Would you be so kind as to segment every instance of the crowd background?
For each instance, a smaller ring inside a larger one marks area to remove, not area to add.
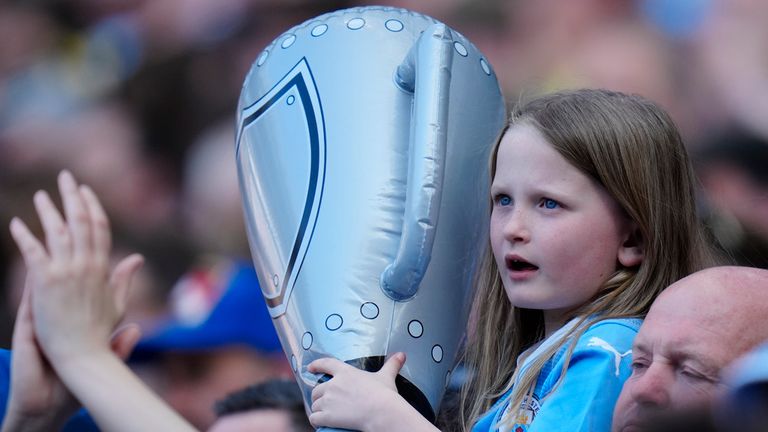
[[[510,104],[527,94],[573,87],[600,87],[641,94],[661,104],[676,120],[694,157],[701,184],[701,216],[733,262],[768,269],[768,25],[768,1],[753,0],[387,0],[382,2],[326,0],[0,0],[0,227],[7,227],[13,215],[34,222],[31,194],[40,188],[54,191],[56,174],[66,167],[98,193],[112,220],[118,257],[135,250],[145,255],[147,264],[136,282],[127,319],[141,324],[148,335],[169,315],[198,313],[207,296],[183,282],[222,259],[249,259],[234,161],[234,114],[243,78],[262,48],[290,27],[325,12],[355,6],[383,4],[411,9],[441,20],[473,41],[492,63]],[[0,239],[0,347],[9,348],[12,327],[23,284],[24,270],[7,229],[1,228]],[[195,357],[176,375],[181,381],[198,379],[207,367]],[[161,373],[146,372],[147,379],[162,387]],[[237,387],[232,382],[211,397],[218,398]],[[207,428],[213,418],[203,416],[195,424]],[[241,387],[250,383],[240,376],[233,380]],[[188,389],[180,395],[194,397]]]

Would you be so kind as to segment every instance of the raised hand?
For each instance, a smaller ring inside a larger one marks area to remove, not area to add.
[[[330,374],[333,378],[316,386],[312,393],[312,412],[309,419],[314,427],[330,427],[364,431],[417,430],[437,430],[398,394],[395,383],[395,379],[405,362],[405,353],[397,353],[388,359],[378,372],[363,371],[334,358],[326,358],[315,360],[307,366],[310,373]]]
[[[11,232],[20,249],[28,270],[27,280],[36,337],[47,357],[54,362],[66,362],[70,356],[90,355],[99,350],[110,350],[110,336],[124,314],[130,279],[143,262],[139,255],[132,255],[120,262],[110,276],[109,269],[109,253],[111,242],[108,220],[97,198],[87,186],[78,186],[71,174],[65,171],[58,178],[66,218],[62,217],[45,191],[35,193],[34,202],[45,233],[46,246],[33,236],[22,220],[14,219],[11,223]]]
[[[86,407],[102,429],[111,431],[162,430],[185,431],[194,429],[178,415],[171,410],[127,368],[117,354],[129,351],[138,339],[137,329],[133,326],[110,337],[124,315],[131,278],[144,261],[140,255],[132,255],[122,260],[113,271],[109,272],[109,254],[111,243],[108,219],[96,196],[87,186],[78,186],[70,173],[62,172],[58,178],[64,211],[63,217],[46,192],[35,193],[34,202],[45,233],[45,244],[36,238],[20,219],[11,221],[11,232],[20,250],[28,269],[25,306],[29,311],[18,334],[21,352],[38,364],[21,379],[36,380],[48,386],[49,391],[40,398],[18,396],[19,404],[34,413],[43,406],[60,403],[69,397],[61,387],[61,382]],[[43,356],[48,360],[56,374],[46,367]],[[21,427],[12,430],[47,430]]]

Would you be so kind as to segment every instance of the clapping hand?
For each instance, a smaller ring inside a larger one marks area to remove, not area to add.
[[[33,199],[45,232],[46,246],[42,244],[18,218],[11,222],[11,232],[21,251],[28,270],[24,293],[17,315],[13,338],[11,391],[3,430],[49,430],[59,427],[80,405],[63,384],[48,359],[64,362],[68,355],[87,355],[95,349],[108,349],[125,360],[141,336],[137,325],[128,325],[115,330],[124,313],[130,279],[143,262],[141,256],[133,255],[120,262],[110,276],[108,270],[110,241],[108,221],[99,201],[87,186],[77,186],[71,174],[64,172],[58,177],[66,218],[61,215],[45,192],[38,192]],[[104,293],[108,286],[113,293]]]

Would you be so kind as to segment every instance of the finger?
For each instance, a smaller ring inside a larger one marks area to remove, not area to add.
[[[131,323],[118,328],[113,334],[110,343],[112,351],[120,358],[126,361],[140,339],[142,334],[139,325]]]
[[[43,262],[48,260],[47,252],[42,244],[31,232],[24,222],[17,218],[13,218],[10,224],[10,231],[21,253],[27,267],[27,272],[39,270],[36,267]]]
[[[326,412],[319,411],[318,412],[314,412],[309,415],[308,419],[313,427],[317,429],[318,428],[326,426],[331,426],[329,423],[330,419]]]
[[[48,194],[44,191],[39,191],[34,195],[33,200],[43,228],[48,249],[52,258],[67,256],[71,253],[71,241],[70,233],[59,211],[54,204]]]
[[[405,362],[405,353],[399,352],[393,355],[387,360],[378,373],[393,379],[398,375],[403,366]]]
[[[312,427],[316,429],[319,429],[322,425],[320,422],[322,417],[320,413],[312,412],[308,417],[308,419]]]
[[[76,256],[83,256],[89,253],[91,241],[91,223],[90,218],[78,189],[77,183],[72,175],[69,171],[64,170],[59,175],[58,182],[64,208],[64,212],[69,229],[72,234],[73,251]]]
[[[307,369],[309,372],[317,374],[322,373],[333,375],[351,366],[335,358],[328,357],[315,360],[308,365]]]
[[[111,247],[111,236],[109,220],[104,209],[96,195],[90,187],[82,184],[79,189],[82,198],[90,218],[91,222],[91,234],[94,250],[97,254],[101,254],[108,255]]]
[[[312,403],[310,408],[311,412],[318,412],[322,410],[322,406],[323,402],[320,398],[316,399],[313,399]]]
[[[312,402],[314,402],[323,396],[325,392],[326,387],[325,383],[322,383],[315,386],[311,393],[311,398]]]
[[[132,280],[137,271],[141,268],[144,262],[144,258],[139,254],[132,254],[119,262],[114,269],[110,278],[110,285],[114,290],[117,309],[122,317],[128,301],[128,297]]]

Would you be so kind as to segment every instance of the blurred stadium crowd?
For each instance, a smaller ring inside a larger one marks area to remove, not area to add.
[[[600,87],[641,94],[661,104],[676,120],[694,157],[701,184],[701,215],[733,262],[768,269],[768,107],[768,2],[757,0],[387,0],[379,2],[323,0],[0,0],[0,227],[6,227],[14,214],[34,221],[31,197],[36,189],[54,190],[56,174],[66,167],[98,193],[112,218],[117,254],[139,251],[148,261],[137,282],[127,320],[141,323],[148,338],[181,324],[205,334],[145,341],[144,351],[163,352],[163,361],[139,361],[137,368],[172,405],[201,429],[213,423],[213,403],[228,393],[270,376],[290,375],[276,342],[244,335],[227,340],[228,347],[205,340],[218,324],[215,311],[228,288],[237,284],[242,260],[249,260],[234,161],[234,114],[243,78],[262,48],[290,27],[325,12],[353,6],[383,4],[411,9],[441,20],[473,41],[492,63],[510,104],[522,95],[572,87]],[[23,284],[24,270],[7,229],[0,228],[0,347],[9,348],[14,316]],[[223,314],[241,320],[234,312]]]

